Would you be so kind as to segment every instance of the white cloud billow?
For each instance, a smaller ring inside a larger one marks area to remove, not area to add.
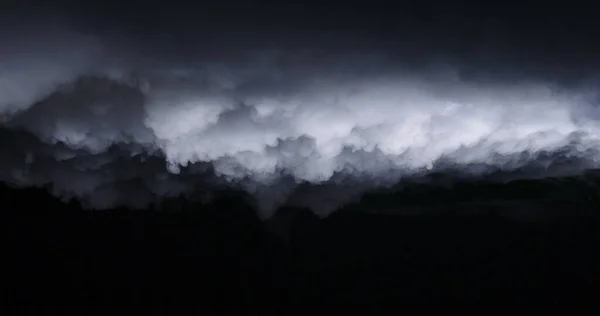
[[[5,156],[2,180],[23,185],[53,184],[58,195],[78,197],[99,208],[123,204],[142,206],[156,197],[175,195],[188,190],[197,183],[193,166],[209,162],[217,175],[230,183],[240,183],[258,197],[261,186],[268,187],[289,176],[296,181],[317,184],[338,181],[335,174],[350,174],[357,178],[368,177],[369,186],[385,185],[398,178],[432,168],[441,159],[461,167],[465,173],[482,173],[469,165],[482,163],[493,167],[513,169],[525,163],[514,154],[554,151],[573,145],[568,153],[588,159],[593,167],[599,146],[598,110],[584,90],[563,91],[542,82],[523,82],[512,84],[482,84],[460,81],[455,75],[429,81],[426,73],[408,72],[377,59],[355,56],[313,66],[308,59],[285,62],[286,53],[268,55],[270,59],[248,57],[241,62],[231,63],[200,61],[182,66],[159,62],[147,65],[118,62],[102,57],[105,52],[86,41],[70,41],[59,49],[48,51],[43,44],[30,56],[7,51],[0,64],[0,116],[7,131],[25,131],[36,136],[9,143],[22,152]],[[165,157],[161,164],[144,161],[153,157]]]

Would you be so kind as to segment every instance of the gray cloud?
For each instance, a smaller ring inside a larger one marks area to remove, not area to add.
[[[385,54],[328,55],[321,52],[274,50],[240,52],[235,59],[196,58],[179,62],[168,59],[146,58],[108,49],[101,40],[52,30],[46,37],[39,34],[4,41],[0,63],[0,111],[4,133],[1,180],[21,186],[50,185],[58,196],[79,198],[88,207],[107,208],[119,205],[142,207],[168,196],[189,193],[198,188],[233,186],[243,188],[256,198],[263,216],[267,217],[284,202],[309,207],[320,215],[325,215],[371,188],[390,185],[404,177],[450,167],[472,176],[498,169],[512,170],[536,161],[540,154],[562,150],[563,156],[575,156],[588,162],[586,168],[596,167],[600,131],[597,126],[597,106],[589,89],[562,89],[542,80],[531,80],[512,83],[466,81],[461,78],[460,67],[434,67],[418,71],[389,60]],[[320,190],[320,200],[302,183],[310,183]],[[582,167],[574,165],[568,172],[578,172]]]

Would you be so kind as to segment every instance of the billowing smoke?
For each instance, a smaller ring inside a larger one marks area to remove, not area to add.
[[[48,30],[41,36],[20,36],[0,44],[0,110],[2,141],[0,180],[19,186],[50,186],[57,196],[77,199],[91,208],[107,208],[119,205],[142,207],[167,197],[183,194],[202,195],[218,188],[239,187],[254,196],[264,217],[286,202],[310,207],[323,216],[369,189],[393,184],[402,178],[447,169],[474,176],[532,166],[534,171],[525,176],[539,176],[551,170],[557,159],[574,161],[560,172],[576,172],[597,166],[600,132],[597,121],[600,117],[593,94],[582,88],[566,88],[543,81],[521,80],[512,83],[464,79],[459,67],[408,68],[383,53],[329,54],[315,50],[258,50],[221,58],[210,57],[175,60],[117,50],[98,39]],[[307,187],[319,187],[318,197]]]

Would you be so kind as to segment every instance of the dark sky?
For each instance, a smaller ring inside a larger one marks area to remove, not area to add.
[[[18,2],[4,4],[7,8],[3,13],[10,20],[18,20],[28,16],[30,22],[54,16],[68,21],[81,28],[90,28],[98,32],[115,32],[150,40],[163,36],[184,39],[190,42],[203,35],[214,38],[201,37],[202,41],[215,41],[226,35],[241,37],[251,35],[255,37],[282,40],[286,37],[317,36],[321,33],[331,33],[351,37],[384,41],[393,41],[413,39],[418,42],[445,42],[449,44],[484,44],[488,42],[506,42],[511,45],[534,44],[538,48],[557,49],[564,45],[563,49],[572,51],[594,46],[593,38],[597,35],[598,23],[590,6],[565,6],[546,2],[524,1],[491,1],[484,4],[473,1],[461,1],[450,3],[438,1],[377,1],[348,2],[332,1],[291,1],[284,3],[277,1],[211,1],[190,3],[182,1],[132,1],[128,2],[108,1],[82,3],[67,1],[33,5]]]
[[[169,56],[231,53],[258,47],[285,47],[363,52],[370,49],[378,49],[395,54],[404,60],[415,59],[424,62],[441,59],[450,60],[455,63],[468,64],[479,69],[501,66],[512,66],[517,70],[550,76],[557,71],[563,75],[580,76],[591,68],[597,69],[599,23],[592,7],[582,5],[562,5],[544,1],[493,1],[482,3],[475,1],[461,1],[449,3],[441,1],[327,1],[206,1],[198,2],[176,1],[102,1],[81,3],[73,1],[31,4],[18,2],[3,4],[11,9],[3,10],[5,25],[41,24],[53,19],[67,24],[78,31],[103,36],[114,44],[133,46],[145,52],[161,53]]]

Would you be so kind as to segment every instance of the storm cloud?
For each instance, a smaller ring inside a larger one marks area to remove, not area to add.
[[[550,175],[557,160],[573,160],[559,171],[572,174],[597,167],[600,142],[598,99],[591,82],[577,85],[562,85],[554,81],[525,76],[511,81],[468,77],[461,63],[437,62],[418,67],[401,61],[385,50],[355,50],[346,54],[332,53],[317,48],[257,47],[220,55],[187,52],[185,58],[168,58],[160,54],[146,53],[104,38],[57,27],[22,29],[18,36],[2,35],[0,49],[0,110],[2,141],[0,180],[18,186],[49,186],[58,197],[79,199],[86,207],[102,209],[123,205],[143,208],[164,198],[185,194],[201,195],[215,189],[232,187],[245,190],[257,201],[261,215],[267,217],[286,202],[310,207],[320,215],[326,215],[342,204],[359,198],[362,191],[392,185],[401,179],[451,169],[467,176],[479,176],[498,170],[509,171],[535,165],[535,171],[521,177]],[[298,195],[304,185],[319,187],[321,194]]]

